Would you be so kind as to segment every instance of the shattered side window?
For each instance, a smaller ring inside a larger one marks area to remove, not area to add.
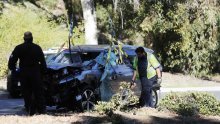
[[[75,53],[73,54],[71,54],[71,58],[69,53],[65,53],[63,57],[60,62],[60,63],[71,64],[76,63],[76,64],[81,63],[81,59],[79,55]],[[72,63],[71,61],[72,61],[74,62]],[[72,56],[72,60],[71,59]]]
[[[124,51],[127,55],[126,61],[127,60],[126,64],[130,64],[133,65],[133,61],[135,56],[136,56],[135,49],[124,49]],[[128,61],[129,61],[129,62],[128,63]]]
[[[83,52],[85,53],[81,53],[81,59],[84,63],[84,61],[88,61],[96,58],[101,52]]]
[[[57,63],[61,62],[60,61],[63,57],[63,53],[59,53],[61,54],[58,54],[53,62]]]
[[[50,54],[45,54],[45,56],[44,56],[47,63],[51,61],[52,61],[52,60],[55,56],[57,54],[52,53]]]
[[[110,52],[110,53],[107,51],[103,51],[105,52],[100,53],[100,55],[96,57],[95,61],[99,64],[103,66],[105,67],[103,68],[105,68],[100,80],[101,81],[105,80],[107,76],[111,75],[113,71],[113,68],[112,67],[118,64],[116,63],[117,57],[114,52]]]

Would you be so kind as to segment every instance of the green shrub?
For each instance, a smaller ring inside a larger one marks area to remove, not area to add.
[[[116,110],[114,108],[115,104],[111,102],[98,101],[97,105],[95,105],[95,112],[96,110],[99,114],[103,115],[104,114],[108,115],[112,113],[114,111],[112,110]]]
[[[2,1],[0,1],[0,14],[3,8],[3,6],[4,6]]]
[[[96,111],[101,114],[108,114],[106,115],[112,114],[112,112],[116,110],[123,111],[130,111],[132,108],[129,106],[134,105],[138,103],[138,99],[137,96],[134,95],[133,91],[131,91],[130,87],[130,83],[122,82],[120,85],[120,89],[119,93],[116,93],[116,94],[112,96],[111,100],[109,102],[105,102],[99,101],[97,105],[95,105],[95,111]],[[127,91],[126,93],[122,91]],[[124,95],[125,94],[127,95]],[[124,96],[126,97],[123,97]]]
[[[165,109],[176,112],[177,113],[181,115],[187,116],[191,116],[199,114],[208,115],[220,115],[220,103],[214,96],[207,93],[197,92],[195,93],[171,93],[165,96],[166,97],[162,99],[159,105],[159,110],[163,110]]]
[[[195,100],[196,100],[199,107],[199,111],[201,114],[214,115],[220,115],[220,102],[216,100],[216,98],[212,95],[210,95],[206,93],[200,94],[202,93],[195,93],[194,95],[193,93]]]
[[[197,105],[197,103],[196,105],[194,100],[192,101],[183,101],[183,102],[179,104],[177,111],[178,114],[185,116],[193,116],[198,114],[199,109]]]
[[[173,5],[168,5],[164,2],[159,2],[151,5],[150,8],[149,15],[145,18],[140,26],[148,35],[150,42],[149,44],[153,44],[153,48],[156,52],[160,54],[162,62],[165,70],[169,71],[178,72],[182,72],[200,77],[206,76],[209,74],[211,74],[214,68],[213,68],[219,61],[219,57],[218,53],[220,52],[219,45],[220,43],[218,37],[219,33],[217,21],[217,17],[220,10],[216,6],[212,4],[208,4],[204,1],[199,1],[201,2],[193,5],[191,0],[187,2],[173,2]]]

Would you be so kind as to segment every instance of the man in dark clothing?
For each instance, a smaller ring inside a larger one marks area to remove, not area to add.
[[[141,80],[142,90],[140,100],[140,104],[141,106],[152,107],[156,107],[153,105],[152,94],[152,87],[155,82],[157,82],[157,84],[160,84],[162,80],[161,77],[160,65],[160,64],[156,58],[152,53],[145,52],[144,48],[142,47],[138,47],[135,51],[137,55],[138,56],[134,58],[133,66],[134,68],[134,72],[132,80],[133,80],[134,84],[133,86],[135,86],[135,83],[136,75],[139,76],[140,82]]]
[[[19,58],[20,78],[21,83],[23,98],[24,96],[25,107],[26,109],[29,113],[31,115],[35,114],[37,111],[40,115],[41,114],[45,113],[46,106],[45,105],[45,99],[43,93],[43,89],[42,74],[46,69],[46,64],[43,52],[40,46],[37,45],[33,43],[33,39],[32,34],[31,32],[25,32],[24,35],[24,43],[21,44],[15,47],[10,57],[8,64],[9,69],[13,72],[16,68],[16,64]]]
[[[140,99],[139,101],[141,106],[150,107],[151,107],[151,96],[152,84],[150,84],[149,80],[148,82],[147,73],[148,62],[147,59],[147,54],[145,52],[143,47],[138,47],[135,51],[137,55],[137,59],[138,59],[136,67],[134,67],[134,75],[132,79],[133,83],[134,82],[137,74],[137,70],[138,71],[140,82],[141,80],[141,87],[142,87]]]

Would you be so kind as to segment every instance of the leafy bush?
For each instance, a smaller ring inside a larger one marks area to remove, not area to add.
[[[179,108],[177,109],[177,113],[184,116],[193,116],[198,114],[199,109],[197,105],[196,105],[194,100],[192,101],[183,101],[183,102],[179,104]]]
[[[114,109],[115,111],[114,105],[115,107],[114,103],[101,101],[98,101],[96,106],[95,104],[95,112],[96,110],[99,114],[104,115],[102,114],[110,115],[113,111]]]
[[[199,107],[200,108],[199,111],[201,114],[214,115],[220,115],[220,102],[216,100],[216,98],[212,95],[210,95],[206,93],[200,94],[202,93],[196,93],[195,95],[194,93],[195,100],[196,100]]]
[[[120,89],[119,93],[116,93],[116,94],[112,96],[111,100],[108,102],[99,101],[98,103],[95,107],[95,111],[96,111],[101,114],[105,114],[110,115],[114,112],[113,111],[117,110],[124,111],[128,111],[132,109],[132,108],[128,106],[134,105],[138,103],[138,99],[137,96],[134,95],[133,91],[131,91],[130,87],[130,83],[122,82],[120,85]]]
[[[3,8],[3,3],[4,2],[0,1],[0,14]]]
[[[68,33],[67,29],[63,28],[61,28],[54,22],[49,22],[47,17],[41,11],[36,9],[26,8],[20,5],[21,6],[16,6],[6,5],[8,6],[4,8],[4,11],[2,15],[0,15],[0,31],[1,29],[0,36],[0,62],[1,60],[0,67],[0,77],[4,76],[7,71],[7,60],[15,46],[23,42],[23,33],[27,31],[31,31],[33,34],[34,39],[34,43],[36,43],[40,45],[43,49],[46,49],[52,47],[59,46],[65,42],[66,42],[68,37]]]
[[[206,4],[205,1],[201,1],[201,3],[194,3],[191,1],[183,3],[173,2],[173,5],[168,5],[165,3],[158,3],[152,5],[148,16],[144,20],[141,25],[142,29],[147,33],[152,40],[149,42],[153,43],[153,48],[161,55],[162,61],[166,70],[178,72],[183,72],[191,74],[200,77],[206,76],[212,72],[215,64],[219,62],[219,58],[217,53],[220,51],[219,46],[219,42],[216,36],[220,33],[217,30],[217,14],[219,11],[215,5],[211,4]]]
[[[187,116],[198,115],[196,114],[211,115],[220,115],[220,102],[216,100],[216,98],[212,95],[211,95],[207,93],[197,92],[195,93],[172,93],[168,94],[165,98],[164,97],[161,101],[158,109],[161,110],[167,109],[168,110],[173,111],[181,115]]]

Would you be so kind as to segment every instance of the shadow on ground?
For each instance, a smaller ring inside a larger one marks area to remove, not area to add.
[[[161,117],[151,116],[144,118],[138,118],[126,117],[122,115],[116,114],[115,113],[112,117],[106,116],[97,117],[87,116],[83,116],[81,117],[83,121],[72,122],[71,124],[85,123],[89,124],[100,123],[104,123],[121,124],[219,124],[220,122],[220,121],[212,119],[205,119],[198,117],[172,117],[174,118],[168,117]]]
[[[163,124],[167,123],[168,124],[219,124],[220,122],[220,121],[211,119],[206,119],[198,117],[180,117],[170,118],[166,118],[151,116],[152,120],[151,123]]]
[[[58,119],[66,116],[69,121],[68,122],[68,123],[71,122],[71,124],[83,124],[81,123],[90,124],[98,124],[102,123],[111,124],[220,124],[220,120],[219,119],[209,118],[207,117],[203,118],[198,116],[194,117],[173,116],[167,115],[169,116],[163,115],[164,116],[159,115],[153,116],[141,116],[124,114],[122,113],[118,114],[114,114],[111,116],[94,114],[92,113],[79,113],[79,114],[64,110],[57,111],[51,110],[49,111],[48,111],[47,115],[49,115],[49,118],[56,119],[60,120]],[[19,111],[10,114],[10,113],[5,115],[8,115],[27,116],[27,113],[22,109],[21,108],[23,107],[19,107],[17,108]],[[1,115],[4,109],[0,109],[0,115]],[[36,118],[36,120],[31,120],[37,122],[39,118]],[[43,118],[46,116],[40,116]],[[7,112],[7,110],[4,111]],[[71,117],[71,120],[69,120],[70,119]]]

